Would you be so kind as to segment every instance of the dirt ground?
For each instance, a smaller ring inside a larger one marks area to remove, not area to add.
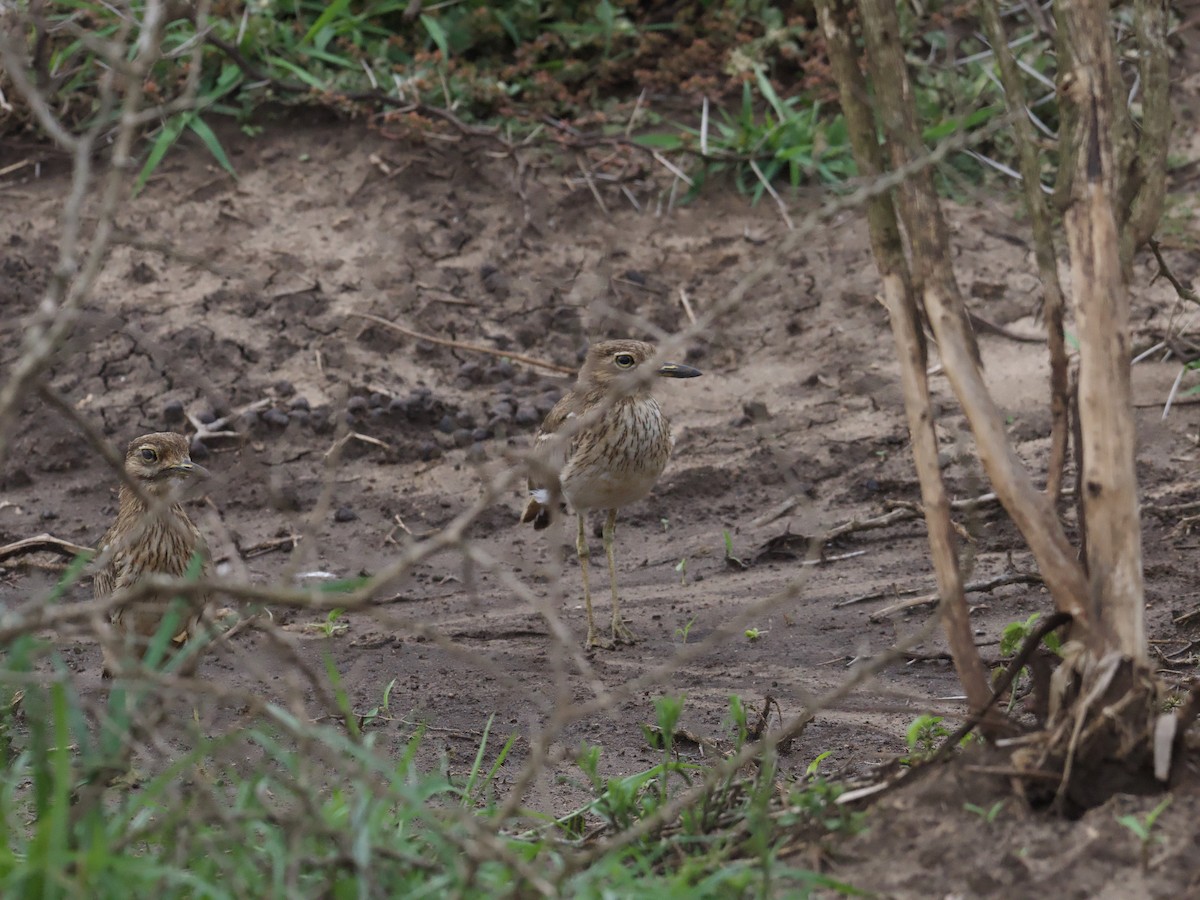
[[[226,177],[199,148],[175,151],[118,223],[144,243],[114,250],[86,319],[51,381],[118,446],[146,431],[184,428],[179,409],[207,421],[265,399],[270,405],[236,420],[241,439],[211,439],[194,455],[216,475],[192,511],[227,570],[263,583],[316,569],[347,578],[381,570],[412,540],[450,522],[530,438],[568,380],[504,361],[408,339],[353,315],[369,312],[420,331],[575,365],[589,340],[686,327],[682,291],[698,314],[720,304],[749,272],[766,273],[736,307],[681,354],[704,378],[664,385],[658,393],[677,434],[676,454],[651,498],[621,512],[617,552],[624,611],[641,644],[591,656],[595,678],[611,688],[665,666],[669,671],[609,712],[571,725],[557,745],[566,754],[582,740],[601,745],[607,774],[637,772],[658,760],[641,735],[658,695],[686,694],[683,729],[727,745],[731,694],[758,710],[769,695],[787,717],[846,678],[849,664],[884,651],[926,623],[929,607],[879,616],[884,607],[933,585],[923,526],[913,521],[848,535],[827,548],[828,562],[806,567],[804,538],[918,497],[887,324],[861,214],[848,211],[791,247],[775,206],[715,192],[665,212],[662,171],[632,187],[643,211],[601,184],[607,215],[585,184],[488,156],[478,147],[392,143],[358,126],[313,116],[288,119],[255,138],[224,136],[240,179]],[[418,721],[431,725],[426,749],[466,771],[490,715],[495,736],[520,735],[498,784],[508,784],[560,691],[583,703],[596,691],[579,673],[555,677],[546,621],[499,576],[447,550],[401,581],[379,611],[346,615],[347,630],[331,638],[303,626],[313,618],[277,610],[300,660],[317,668],[331,652],[356,710],[376,706],[393,679],[392,720],[379,730],[380,747],[401,747]],[[1144,871],[1135,839],[1114,816],[1153,808],[1154,798],[1120,797],[1070,823],[1008,804],[994,822],[963,810],[963,798],[992,792],[950,773],[882,802],[867,833],[834,849],[828,865],[844,881],[891,896],[1020,896],[1072,873],[1079,897],[1186,896],[1200,877],[1196,791],[1182,785]],[[43,532],[93,544],[114,515],[116,480],[61,417],[29,399],[0,474],[0,544]],[[937,631],[908,657],[816,718],[782,760],[793,774],[826,750],[825,772],[853,778],[905,751],[904,730],[919,713],[961,715],[960,691]],[[960,280],[976,313],[1019,334],[1037,335],[1035,266],[1022,217],[993,198],[948,207]],[[36,305],[54,260],[56,225],[69,172],[63,161],[43,152],[39,177],[10,177],[0,187],[0,368],[18,356],[21,317]],[[1178,364],[1149,361],[1133,369],[1139,421],[1139,474],[1146,508],[1197,500],[1197,405],[1161,412]],[[470,539],[583,634],[583,615],[569,529],[539,532],[517,526],[521,495],[515,489],[471,526]],[[1162,655],[1189,649],[1196,626],[1172,620],[1199,605],[1196,538],[1174,516],[1144,516],[1149,630]],[[1020,454],[1040,479],[1048,449],[1047,374],[1043,347],[983,332],[985,367]],[[289,654],[249,628],[202,668],[203,677],[280,698],[296,676]],[[1049,607],[1041,587],[1017,584],[973,595],[973,622],[986,659],[996,661],[1002,626]],[[974,581],[1034,566],[1008,519],[988,507],[963,521],[976,540]],[[986,491],[949,385],[935,378],[947,479],[957,499]],[[1143,258],[1133,280],[1138,346],[1151,345],[1173,309],[1173,293]],[[549,769],[528,793],[528,807],[563,813],[585,798],[567,760]],[[759,639],[737,636],[673,669],[667,662],[736,615],[782,593],[748,620]],[[0,571],[0,601],[6,609],[38,594],[58,573],[13,563]],[[100,692],[98,647],[84,636],[57,635],[85,693]],[[352,439],[332,470],[326,457],[342,420],[373,442]],[[286,539],[317,509],[323,512],[293,557]],[[1163,669],[1174,682],[1189,674],[1196,659],[1184,652]],[[238,709],[209,708],[205,725],[215,730],[237,720]],[[1200,260],[1173,250],[1176,275],[1194,280]],[[602,568],[594,582],[602,616],[608,601]],[[747,568],[726,563],[724,532]],[[797,203],[800,219],[820,197]]]

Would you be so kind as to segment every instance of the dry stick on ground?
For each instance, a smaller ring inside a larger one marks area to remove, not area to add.
[[[948,235],[931,175],[925,169],[900,185],[901,209],[923,293],[925,309],[938,343],[947,376],[971,427],[982,464],[997,495],[1030,546],[1059,610],[1069,613],[1082,631],[1094,625],[1087,581],[1049,498],[1036,489],[1030,476],[1008,440],[1002,417],[981,375],[976,344],[969,328],[960,292],[951,269]],[[916,124],[905,58],[897,40],[900,33],[895,6],[882,0],[860,0],[864,35],[874,77],[876,110],[880,113],[895,163],[901,165],[924,152],[921,134]]]
[[[53,536],[47,533],[37,535],[0,546],[0,561],[39,552],[52,552],[67,557],[73,557],[94,552],[94,548],[79,545]]]
[[[1068,361],[1064,333],[1065,300],[1057,269],[1057,257],[1050,213],[1040,180],[1041,160],[1032,125],[1026,113],[1027,106],[1023,83],[1004,32],[995,0],[984,0],[980,7],[983,22],[998,64],[1007,107],[1010,112],[1018,151],[1026,204],[1030,214],[1037,264],[1042,285],[1050,362],[1051,443],[1045,491],[1055,506],[1059,500],[1066,461],[1069,429],[1068,414]]]
[[[920,482],[932,556],[942,604],[941,616],[956,668],[972,710],[981,710],[990,698],[986,670],[974,644],[969,621],[949,503],[939,465],[937,441],[927,375],[927,350],[894,207],[888,194],[873,197],[867,206],[873,253],[884,285],[884,295],[898,356],[904,400],[918,477]],[[866,177],[879,176],[884,169],[873,117],[867,105],[867,87],[858,64],[850,28],[848,4],[840,0],[819,0],[818,9],[859,169]]]
[[[451,348],[488,355],[568,375],[576,375],[576,370],[547,361],[521,354],[448,339],[440,338],[417,332],[373,314],[354,312],[349,312],[349,316],[365,319],[374,323],[412,338]]]
[[[1042,577],[1036,573],[1011,572],[986,580],[968,583],[964,588],[965,593],[987,593],[999,587],[1017,584],[1044,584]],[[895,613],[927,605],[932,606],[938,602],[939,595],[934,592],[922,596],[906,599],[872,612],[869,617],[873,621],[885,618]],[[855,598],[835,604],[835,608],[859,602],[865,602],[870,599],[883,599],[877,595],[872,597]]]

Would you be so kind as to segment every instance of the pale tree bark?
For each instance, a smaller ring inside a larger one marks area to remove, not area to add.
[[[1082,462],[1082,502],[1088,530],[1088,567],[1094,616],[1107,647],[1115,648],[1131,660],[1146,662],[1147,650],[1144,628],[1141,538],[1135,467],[1135,433],[1130,376],[1129,299],[1124,276],[1115,204],[1121,185],[1109,101],[1119,80],[1111,52],[1105,0],[1079,0],[1065,5],[1063,18],[1074,53],[1074,63],[1068,87],[1069,100],[1079,112],[1076,158],[1064,161],[1073,167],[1073,197],[1065,218],[1073,274],[1072,298],[1080,344],[1078,399]]]
[[[1004,421],[983,380],[976,345],[949,261],[951,257],[947,233],[930,172],[923,170],[900,187],[901,210],[912,249],[914,272],[921,281],[925,307],[948,377],[974,433],[981,462],[1003,506],[1027,540],[1058,609],[1072,615],[1076,632],[1088,632],[1093,612],[1087,580],[1049,498],[1036,489],[1030,475],[1016,455],[1004,430]],[[860,0],[865,41],[879,115],[893,155],[893,166],[899,166],[925,152],[916,122],[910,84],[899,38],[899,28],[895,5],[884,0]]]
[[[873,251],[883,283],[883,292],[899,360],[903,395],[940,599],[939,612],[957,673],[965,689],[971,713],[982,712],[991,698],[987,672],[974,642],[958,559],[958,545],[951,518],[950,504],[942,478],[927,375],[928,354],[918,306],[913,290],[894,207],[890,194],[875,194],[868,202],[868,217]],[[855,158],[860,174],[868,178],[883,175],[884,166],[869,105],[866,83],[860,71],[849,30],[847,0],[818,0],[818,11],[828,47],[830,60],[839,84],[841,104],[851,135]]]
[[[1041,164],[1032,126],[1028,118],[1026,97],[1021,77],[1003,28],[996,0],[984,0],[980,5],[981,18],[997,62],[1017,145],[1025,199],[1030,216],[1037,263],[1043,290],[1043,310],[1047,331],[1050,366],[1051,449],[1047,466],[1046,493],[1056,505],[1060,496],[1068,445],[1068,361],[1064,331],[1065,302],[1057,267],[1057,256],[1049,207],[1041,186]]]

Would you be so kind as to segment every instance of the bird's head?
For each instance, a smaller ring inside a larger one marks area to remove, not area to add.
[[[655,359],[657,351],[653,344],[631,340],[610,340],[591,345],[580,373],[580,384],[588,388],[603,388],[619,380],[628,378],[645,364]],[[691,378],[701,375],[700,371],[689,366],[668,362],[657,365],[654,374],[665,377],[680,378]]]
[[[208,471],[190,460],[188,441],[181,435],[168,432],[148,434],[137,438],[128,445],[125,461],[125,468],[128,475],[141,485],[146,492],[164,499],[178,499],[194,481],[208,477]]]

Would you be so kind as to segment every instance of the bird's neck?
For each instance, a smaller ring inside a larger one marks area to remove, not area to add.
[[[176,516],[186,518],[186,514],[178,501],[168,497],[160,497],[154,492],[148,489],[143,490],[143,494],[152,500],[152,504],[148,504],[124,482],[119,488],[119,516],[140,516],[152,509],[167,511]]]

